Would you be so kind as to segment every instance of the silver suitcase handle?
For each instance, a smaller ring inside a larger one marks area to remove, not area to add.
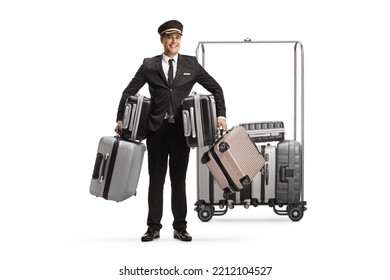
[[[195,138],[196,138],[196,133],[195,118],[194,107],[191,107],[190,110],[190,119],[191,123],[192,137]]]
[[[187,110],[182,110],[183,121],[184,135],[185,137],[189,137],[191,134],[191,127],[189,111]]]

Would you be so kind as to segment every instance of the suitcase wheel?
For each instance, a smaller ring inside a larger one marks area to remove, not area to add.
[[[240,183],[242,184],[243,188],[247,188],[251,185],[251,181],[249,176],[246,176],[240,179]]]
[[[201,207],[201,208],[198,212],[198,216],[200,220],[204,222],[208,222],[213,216],[213,209],[209,206],[204,206],[206,207]]]
[[[229,149],[231,147],[227,144],[229,143],[223,142],[221,143],[220,143],[218,147],[220,152],[223,153]]]
[[[298,205],[299,206],[288,207],[288,215],[291,220],[295,222],[301,220],[303,216],[304,211],[302,207]]]
[[[207,152],[205,153],[204,153],[201,159],[201,163],[204,164],[205,164],[210,161],[210,158]]]
[[[223,196],[224,199],[228,199],[231,193],[227,191],[224,191]]]

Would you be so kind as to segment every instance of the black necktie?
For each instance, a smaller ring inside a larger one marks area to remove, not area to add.
[[[170,94],[171,94],[170,99],[170,104],[168,108],[168,122],[170,123],[174,123],[175,121],[173,116],[174,116],[173,106],[172,101],[172,88]],[[172,87],[173,81],[173,59],[170,59],[169,62],[168,79],[168,83],[170,87]]]
[[[168,78],[168,82],[169,86],[172,86],[173,82],[173,59],[170,59],[169,62]]]

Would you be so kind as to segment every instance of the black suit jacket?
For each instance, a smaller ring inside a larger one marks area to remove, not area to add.
[[[169,87],[168,82],[164,74],[162,67],[162,55],[144,59],[143,63],[123,93],[119,104],[117,116],[117,121],[122,120],[125,107],[126,99],[131,95],[135,95],[147,82],[149,89],[152,102],[151,114],[149,124],[149,130],[154,131],[160,128],[166,114],[171,101],[170,96],[170,92],[172,89],[172,101],[176,120],[181,120],[181,101],[189,95],[195,83],[199,83],[207,90],[214,95],[217,109],[217,115],[226,117],[226,111],[224,98],[222,89],[218,83],[212,78],[198,62],[196,57],[183,55],[178,54],[178,58],[176,75],[172,87]]]

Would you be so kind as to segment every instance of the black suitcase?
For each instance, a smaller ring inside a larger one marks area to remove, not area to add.
[[[212,95],[204,95],[193,92],[189,97],[185,98],[182,102],[182,109],[184,133],[188,147],[202,147],[212,145],[216,139],[218,134],[216,110],[214,98]]]
[[[150,113],[151,106],[151,102],[150,98],[145,97],[141,95],[137,94],[137,95],[129,97],[126,102],[124,116],[122,122],[122,126],[121,137],[124,139],[137,140],[141,141],[146,139],[147,135]]]

